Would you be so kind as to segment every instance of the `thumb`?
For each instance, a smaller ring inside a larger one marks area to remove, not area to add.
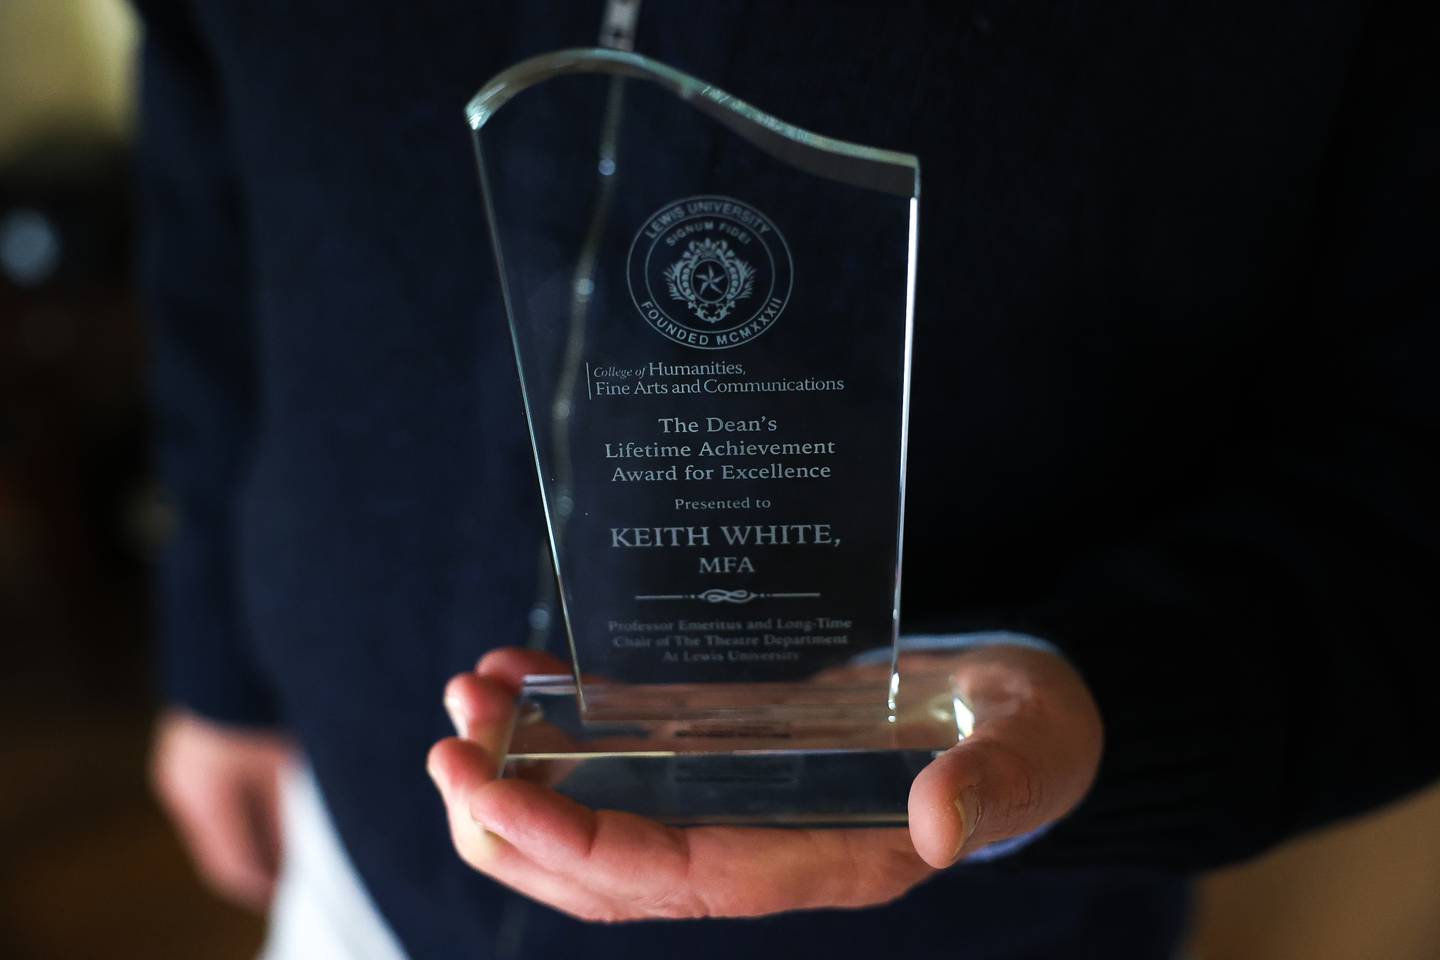
[[[963,852],[972,851],[986,844],[1032,832],[1065,812],[1052,807],[1044,782],[1033,765],[1022,753],[996,740],[971,740],[952,748],[934,761],[917,777],[910,794],[909,809],[912,839],[919,854],[930,865],[941,869],[955,862]]]
[[[1102,736],[1098,711],[1078,675],[1058,656],[1029,650],[996,648],[965,656],[956,674],[957,687],[976,712],[976,726],[972,736],[939,756],[915,778],[909,797],[910,832],[917,852],[931,867],[942,868],[990,843],[1030,833],[1062,817],[1081,802],[1098,770]]]

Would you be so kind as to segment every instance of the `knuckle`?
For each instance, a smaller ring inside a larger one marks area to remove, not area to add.
[[[893,851],[882,859],[881,868],[875,872],[880,882],[876,885],[878,889],[872,888],[873,904],[878,905],[892,903],[899,899],[924,878],[935,871],[917,857],[912,848],[906,851]]]
[[[864,858],[861,853],[853,849],[852,841],[848,834],[843,834],[837,837],[845,851],[831,878],[834,889],[830,896],[841,906],[855,906],[863,904],[873,897],[871,889],[873,879],[869,870],[861,870],[860,865]]]
[[[674,890],[648,894],[633,899],[631,903],[647,916],[660,919],[696,919],[709,915],[703,905],[687,890]]]
[[[990,795],[994,816],[1004,825],[1030,821],[1044,808],[1046,799],[1044,782],[1028,758],[1011,746],[997,743],[993,745],[992,760],[999,774],[999,780],[1003,787],[998,795]]]
[[[932,871],[919,857],[907,840],[903,847],[878,850],[856,848],[847,840],[845,845],[851,848],[842,862],[846,865],[836,871],[835,878],[838,885],[833,895],[839,905],[849,907],[867,907],[884,905],[899,899],[917,883]]]

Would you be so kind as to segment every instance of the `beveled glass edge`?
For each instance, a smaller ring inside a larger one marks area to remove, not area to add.
[[[476,128],[472,136],[472,142],[486,215],[507,327],[509,331],[539,490],[546,537],[557,587],[556,596],[560,606],[578,699],[583,709],[585,700],[579,653],[576,645],[561,562],[560,549],[553,520],[552,507],[532,405],[531,393],[515,320],[515,306],[511,290],[499,226],[495,213],[492,190]]]
[[[797,127],[761,110],[715,86],[665,64],[636,53],[604,48],[571,48],[538,55],[507,68],[487,82],[467,103],[465,111],[469,126],[477,133],[506,103],[525,90],[553,77],[583,72],[633,77],[653,82],[665,88],[764,151],[817,176],[900,196],[919,197],[919,159],[915,155],[834,139]],[[822,167],[817,161],[821,157],[850,161],[839,169]]]
[[[918,170],[917,171],[917,194],[910,199],[908,207],[906,288],[905,304],[899,463],[898,468],[899,498],[897,514],[897,536],[891,618],[892,631],[890,685],[887,698],[890,709],[895,709],[901,681],[899,668],[901,620],[901,603],[910,419],[919,227]]]

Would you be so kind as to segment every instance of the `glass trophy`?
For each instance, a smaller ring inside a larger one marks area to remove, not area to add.
[[[937,658],[898,656],[900,571],[919,187],[916,157],[839,141],[802,130],[677,70],[631,52],[597,49],[555,52],[522,62],[492,79],[467,107],[528,421],[572,672],[527,678],[501,767],[504,776],[537,780],[594,807],[625,810],[675,823],[848,825],[904,824],[910,780],[926,763],[967,734],[970,715]]]

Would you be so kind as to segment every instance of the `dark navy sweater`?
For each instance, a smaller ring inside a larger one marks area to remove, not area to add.
[[[146,0],[141,189],[159,463],[181,520],[161,578],[167,697],[220,721],[292,729],[306,749],[349,854],[404,944],[417,958],[589,952],[767,956],[802,950],[973,957],[1162,956],[1180,921],[1178,874],[1246,856],[1297,832],[1413,790],[1440,772],[1424,658],[1437,615],[1435,243],[1440,160],[1431,36],[1408,7],[1319,0],[1221,6],[1131,2],[647,3],[637,48],[820,133],[918,154],[925,168],[903,616],[910,627],[1021,629],[1056,642],[1084,673],[1104,712],[1108,745],[1099,784],[1080,812],[1004,865],[954,870],[885,910],[733,922],[589,929],[503,893],[456,858],[422,761],[446,732],[441,686],[491,646],[523,642],[540,564],[538,500],[461,105],[487,77],[526,54],[594,42],[599,2],[244,3]]]

